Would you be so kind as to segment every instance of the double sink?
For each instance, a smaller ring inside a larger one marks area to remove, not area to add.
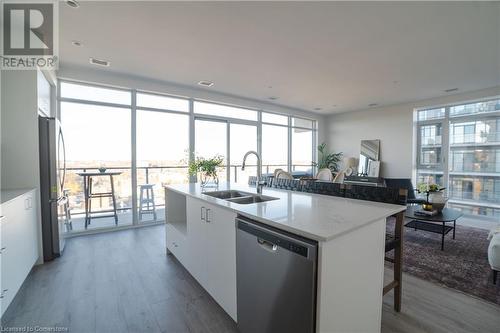
[[[252,193],[235,190],[227,190],[223,191],[218,191],[206,192],[203,194],[210,196],[220,199],[239,204],[247,204],[260,203],[273,200],[278,200],[279,198],[267,196],[259,194]]]

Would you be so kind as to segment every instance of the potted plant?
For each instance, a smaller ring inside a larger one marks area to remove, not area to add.
[[[338,173],[339,169],[339,165],[342,159],[343,152],[335,153],[328,153],[326,149],[326,143],[323,142],[317,147],[318,151],[318,163],[313,162],[313,164],[319,169],[317,170],[326,168],[331,170],[332,174]]]
[[[217,173],[217,169],[223,165],[224,158],[219,155],[207,159],[202,157],[198,157],[193,161],[189,162],[189,175],[199,175],[200,180],[202,188],[209,187],[218,187],[219,181]]]
[[[428,211],[435,210],[441,212],[445,206],[448,199],[445,197],[443,192],[445,189],[434,183],[420,183],[417,187],[417,192],[421,194],[426,194],[426,202],[422,206],[423,209]]]

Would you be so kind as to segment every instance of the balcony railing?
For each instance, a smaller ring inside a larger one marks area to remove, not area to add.
[[[488,133],[482,132],[478,133],[464,134],[456,134],[450,136],[450,142],[452,145],[471,144],[500,144],[500,132],[490,132]]]
[[[451,189],[448,192],[450,200],[460,200],[467,201],[471,204],[475,205],[479,203],[490,204],[498,204],[500,201],[500,192],[488,191],[482,191],[478,192],[472,191],[467,191]]]
[[[189,182],[188,169],[187,165],[175,166],[140,166],[136,167],[137,173],[137,184],[157,184],[154,189],[156,207],[164,207],[164,196],[163,185]],[[79,215],[84,214],[84,204],[83,181],[82,177],[77,174],[81,172],[98,171],[99,166],[86,166],[84,167],[66,167],[67,173],[65,188],[68,190],[70,207],[72,211],[72,215]],[[119,212],[127,211],[132,209],[132,168],[129,166],[110,166],[105,168],[110,171],[123,171],[121,175],[115,176],[115,195]],[[257,165],[247,164],[247,171],[242,174],[241,165],[230,165],[230,179],[235,182],[242,181],[241,176],[248,172],[254,174]],[[312,165],[300,164],[292,164],[292,174],[297,177],[304,176],[312,175]],[[262,174],[272,174],[276,168],[281,168],[286,169],[288,165],[280,164],[265,164],[262,170]],[[97,203],[93,203],[93,209],[104,210],[111,208],[111,200],[101,198]],[[102,179],[96,178],[94,187],[97,192],[99,186],[109,190],[109,179],[103,176]],[[221,168],[222,179],[225,179],[226,166]]]

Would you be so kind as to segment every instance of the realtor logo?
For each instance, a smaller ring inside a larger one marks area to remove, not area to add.
[[[3,3],[2,14],[3,21],[2,48],[2,69],[26,69],[45,68],[56,69],[57,62],[56,51],[56,44],[54,39],[56,30],[55,21],[55,3],[18,3]]]

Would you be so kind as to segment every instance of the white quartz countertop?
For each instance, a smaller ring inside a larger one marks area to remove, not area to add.
[[[276,197],[280,199],[260,203],[246,204],[239,204],[209,196],[203,193],[214,191],[235,190],[256,193],[256,188],[233,183],[221,183],[217,189],[206,189],[202,191],[200,183],[189,183],[191,184],[167,185],[167,189],[192,197],[207,201],[212,204],[227,208],[249,218],[298,235],[319,241],[327,241],[373,222],[387,217],[399,212],[406,210],[405,206],[344,198],[324,195],[268,188],[264,187],[262,194],[267,196]]]
[[[0,193],[0,204],[3,204],[8,202],[18,197],[30,192],[34,190],[35,189],[29,188],[24,189],[1,190]]]

